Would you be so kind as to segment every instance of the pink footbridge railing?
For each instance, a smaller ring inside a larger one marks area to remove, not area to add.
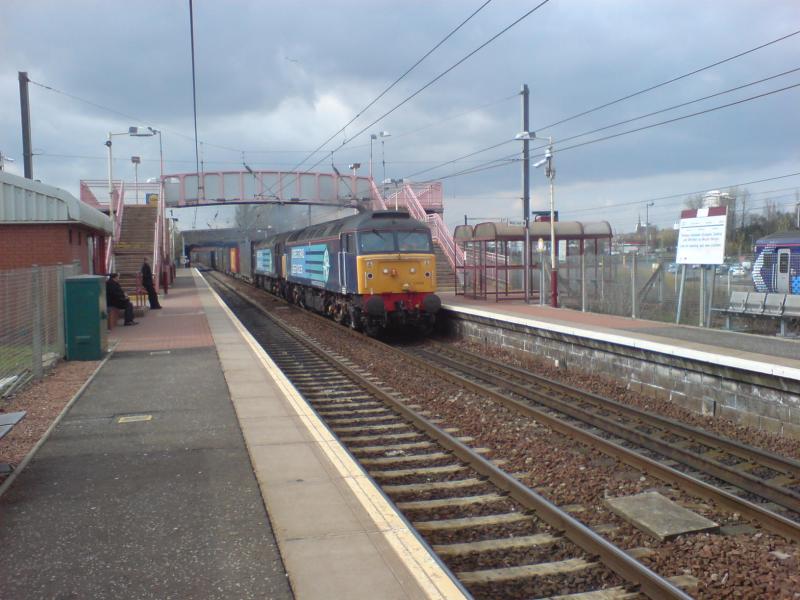
[[[433,240],[439,244],[454,273],[458,273],[456,266],[464,266],[464,252],[455,243],[452,235],[439,213],[427,214],[424,207],[428,202],[429,198],[439,198],[439,203],[441,196],[441,184],[435,184],[416,190],[410,184],[406,183],[392,195],[384,205],[391,207],[396,203],[398,207],[404,206],[413,218],[426,222],[430,228]]]

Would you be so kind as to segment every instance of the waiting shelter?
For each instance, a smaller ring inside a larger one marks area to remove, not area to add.
[[[463,253],[465,262],[456,266],[458,286],[455,294],[485,299],[493,295],[496,301],[524,298],[524,249],[525,231],[524,226],[497,222],[485,222],[474,226],[461,224],[454,229],[454,240]],[[581,298],[585,297],[585,256],[588,242],[592,243],[594,254],[610,252],[612,233],[610,224],[606,221],[587,223],[565,221],[555,223],[556,257],[566,272],[559,276],[559,282],[563,278],[568,290],[575,261],[569,260],[570,256],[579,255],[580,283]],[[530,223],[530,298],[538,300],[547,292],[550,252],[550,221],[538,221]]]

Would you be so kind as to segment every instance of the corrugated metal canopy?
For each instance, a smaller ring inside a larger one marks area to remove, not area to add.
[[[504,223],[486,222],[475,226],[470,238],[468,226],[458,225],[454,237],[457,242],[478,241],[520,241],[524,239],[524,227],[520,225],[509,225]],[[567,221],[555,222],[555,235],[557,239],[589,239],[608,238],[612,237],[612,230],[610,225],[607,221],[586,223]],[[546,222],[530,222],[530,236],[535,239],[542,238],[549,241],[550,235],[550,221]]]
[[[42,223],[67,222],[74,221],[111,234],[112,226],[110,217],[96,209],[82,202],[64,190],[5,172],[0,172],[0,224],[37,222]]]

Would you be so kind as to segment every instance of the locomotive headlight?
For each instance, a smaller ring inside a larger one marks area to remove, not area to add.
[[[411,267],[409,271],[411,274],[415,274],[416,273],[416,269],[415,267]]]
[[[383,268],[383,274],[384,274],[388,275],[390,272],[391,271],[387,268]]]
[[[372,268],[373,266],[373,262],[371,260],[367,260],[369,261],[366,261],[366,267],[368,268]]]
[[[430,265],[430,261],[431,260],[427,259],[423,261],[425,266],[429,266]]]

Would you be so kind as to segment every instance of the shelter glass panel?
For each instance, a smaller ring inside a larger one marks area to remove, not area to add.
[[[180,182],[178,178],[166,178],[164,182],[164,191],[166,204],[170,206],[176,206],[180,201]]]

